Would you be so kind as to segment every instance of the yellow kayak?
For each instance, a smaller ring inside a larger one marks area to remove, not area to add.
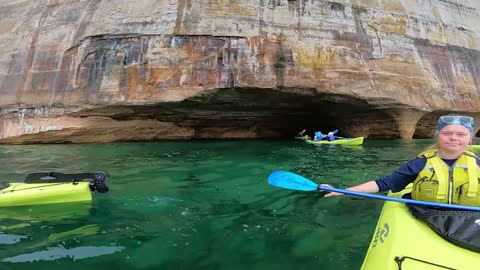
[[[421,221],[417,220],[409,211],[405,204],[387,201],[385,203],[364,261],[361,269],[366,270],[396,270],[401,269],[405,270],[432,269],[460,269],[464,270],[475,269],[479,269],[480,261],[480,254],[457,246],[447,241],[436,233]],[[396,197],[401,197],[402,195],[411,191],[411,185],[403,191],[398,193],[390,193],[389,196]]]
[[[81,182],[76,184],[68,183],[31,184],[19,183],[10,183],[9,187],[0,191],[0,207],[11,206],[42,204],[88,201],[92,201],[92,195],[89,187],[89,183],[85,182]]]
[[[364,137],[358,137],[354,138],[347,138],[335,140],[334,141],[320,140],[318,141],[306,140],[307,143],[318,145],[322,144],[341,145],[362,145],[363,143]]]
[[[64,203],[92,201],[92,191],[97,191],[102,193],[108,191],[106,184],[106,175],[103,173],[72,174],[50,173],[36,173],[28,175],[24,183],[2,183],[0,190],[0,207],[47,204]],[[91,180],[87,182],[80,182],[84,179]]]

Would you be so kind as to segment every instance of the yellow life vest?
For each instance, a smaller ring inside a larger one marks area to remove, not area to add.
[[[465,205],[480,206],[480,194],[479,183],[480,169],[477,164],[475,156],[472,152],[466,151],[460,156],[454,164],[450,167],[440,158],[436,155],[438,150],[427,150],[419,155],[425,157],[427,161],[424,168],[422,169],[413,183],[412,198],[416,200],[430,201],[444,203]]]

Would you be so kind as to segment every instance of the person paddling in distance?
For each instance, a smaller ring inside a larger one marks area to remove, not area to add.
[[[474,119],[468,116],[446,115],[439,118],[435,131],[436,143],[421,153],[414,159],[407,162],[390,175],[382,176],[375,181],[371,181],[355,186],[346,189],[357,192],[372,193],[389,190],[396,192],[403,190],[408,184],[413,183],[411,197],[416,200],[429,201],[443,203],[476,206],[480,206],[480,189],[479,185],[480,169],[480,159],[466,149],[471,141],[474,134]],[[331,192],[324,196],[328,197],[343,195],[342,193]]]
[[[317,141],[321,140],[327,136],[323,134],[319,131],[318,131],[314,133],[313,141]]]
[[[338,133],[338,129],[337,129],[332,132],[328,132],[327,136],[319,131],[318,131],[314,133],[314,141],[324,140],[333,141],[337,139],[343,139],[343,137],[336,136],[334,135],[337,131]]]
[[[335,136],[333,132],[329,132],[329,133],[321,139],[325,140],[332,141],[339,139],[341,139],[344,137]]]

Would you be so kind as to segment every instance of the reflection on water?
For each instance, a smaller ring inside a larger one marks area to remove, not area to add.
[[[63,240],[69,238],[73,236],[81,236],[94,235],[98,233],[99,229],[98,225],[94,224],[90,225],[88,225],[72,230],[64,232],[51,234],[48,238],[49,241],[54,242],[62,241]]]
[[[111,254],[120,251],[124,249],[124,247],[119,247],[99,246],[95,247],[91,246],[86,246],[78,247],[70,249],[66,249],[65,247],[60,246],[58,247],[53,247],[43,251],[39,251],[27,254],[23,254],[16,256],[2,259],[2,262],[18,263],[23,262],[48,261],[57,260],[63,258],[71,258],[73,261],[87,258],[94,257]]]
[[[0,244],[4,244],[8,245],[17,243],[18,242],[22,240],[20,239],[26,238],[25,236],[17,235],[12,235],[0,233]]]
[[[79,203],[53,204],[45,205],[21,206],[0,208],[0,217],[3,221],[4,224],[5,220],[27,221],[31,223],[61,220],[66,219],[76,218],[89,215],[92,207],[89,202],[81,202]]]
[[[86,145],[56,145],[0,146],[0,179],[21,181],[27,173],[43,171],[74,173],[89,171],[106,171],[109,175],[110,193],[95,195],[92,204],[36,206],[0,209],[0,260],[8,263],[11,270],[23,269],[28,261],[36,270],[77,269],[108,269],[114,267],[121,269],[273,269],[277,270],[297,268],[314,269],[359,269],[383,202],[342,197],[324,199],[314,192],[301,192],[276,188],[267,184],[266,177],[274,170],[292,171],[320,183],[328,183],[341,187],[374,179],[393,170],[428,146],[432,140],[367,140],[361,147],[327,146],[317,147],[298,140],[286,141],[207,141]]]

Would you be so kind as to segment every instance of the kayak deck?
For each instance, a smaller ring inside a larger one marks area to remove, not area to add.
[[[405,204],[387,201],[385,203],[361,269],[366,270],[372,270],[383,269],[381,270],[400,269],[406,270],[413,269],[477,269],[480,264],[480,254],[457,246],[449,242],[438,235],[425,224],[414,217],[409,211]],[[407,187],[404,191],[397,193],[390,193],[389,196],[396,197],[401,197],[402,195],[411,191],[411,187]]]
[[[314,141],[310,140],[306,140],[307,143],[318,145],[322,144],[341,145],[362,145],[364,140],[364,137],[357,137],[355,138],[348,138],[340,139],[332,141],[322,140]]]

